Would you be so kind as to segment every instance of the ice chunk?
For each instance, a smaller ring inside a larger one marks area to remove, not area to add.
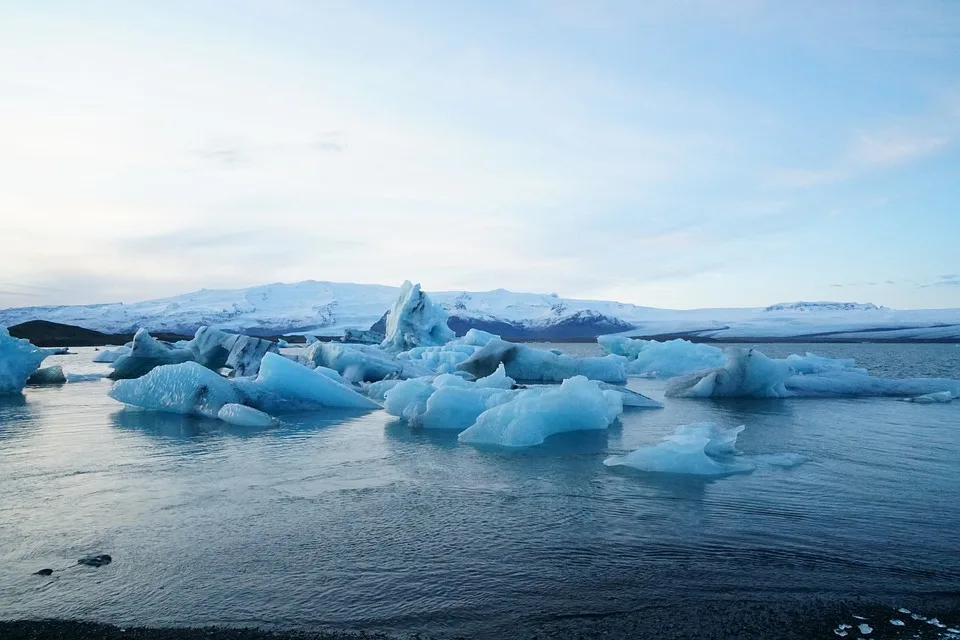
[[[39,385],[62,384],[67,382],[67,379],[60,364],[51,366],[40,368],[31,374],[27,381],[27,384],[34,385]]]
[[[346,379],[352,382],[379,381],[389,377],[402,377],[403,364],[377,347],[327,342],[316,342],[308,347],[302,357],[306,363],[326,367],[337,372]]]
[[[504,364],[501,363],[494,372],[487,376],[476,380],[475,385],[479,388],[508,389],[512,389],[516,384],[515,380],[506,375]]]
[[[435,346],[442,345],[454,339],[456,334],[447,326],[448,314],[440,307],[434,305],[426,294],[422,292],[419,284],[415,285],[406,280],[386,319],[386,337],[380,346],[394,352],[400,352],[421,346]]]
[[[110,397],[125,404],[146,409],[216,418],[220,410],[225,404],[240,403],[241,396],[228,380],[198,363],[190,361],[182,363],[156,367],[146,374],[138,378],[117,381],[109,393]]]
[[[682,339],[678,339],[662,342],[651,340],[636,340],[620,336],[598,336],[597,341],[607,353],[628,357],[627,372],[631,375],[639,375],[651,377],[668,378],[710,368],[722,367],[726,361],[723,351],[716,347],[704,344],[696,344]]]
[[[93,358],[92,362],[103,363],[112,363],[117,361],[121,357],[127,355],[131,352],[132,342],[130,346],[124,345],[112,350],[105,349],[101,351]]]
[[[803,397],[878,396],[916,396],[940,392],[950,392],[952,396],[960,395],[960,381],[944,379],[884,379],[871,376],[865,370],[854,368],[851,361],[825,359],[814,356],[798,356],[780,360],[769,358],[757,350],[732,347],[726,350],[728,361],[724,367],[669,379],[665,390],[666,396],[681,397],[746,397],[769,398]]]
[[[376,345],[382,343],[385,338],[384,334],[375,331],[354,329],[349,328],[344,331],[341,341],[347,343],[355,343]]]
[[[218,412],[217,416],[220,420],[234,425],[246,427],[272,427],[279,423],[277,419],[266,413],[245,405],[230,403],[223,406]]]
[[[943,391],[941,392],[931,393],[923,395],[903,398],[903,401],[907,402],[911,402],[919,404],[924,404],[947,403],[951,402],[954,398],[953,394],[949,391]]]
[[[865,623],[860,623],[858,627],[859,632],[864,635],[868,635],[872,633],[873,629],[869,625]]]
[[[773,360],[756,350],[734,347],[727,350],[728,363],[723,367],[670,379],[667,383],[665,391],[666,396],[693,397],[752,397],[765,398],[788,397],[785,383],[792,373],[789,364],[781,360]]]
[[[232,375],[239,377],[257,375],[262,356],[268,352],[279,353],[277,344],[268,340],[245,335],[228,333],[208,327],[199,327],[194,338],[183,347],[193,352],[194,360],[215,371],[225,367],[232,369]]]
[[[145,329],[141,328],[136,333],[129,353],[118,358],[112,365],[113,371],[109,374],[110,378],[117,380],[138,378],[148,373],[157,366],[183,363],[195,360],[195,355],[191,350],[173,345],[154,339]]]
[[[425,410],[419,421],[420,426],[427,429],[446,429],[462,431],[474,423],[480,415],[490,407],[510,399],[512,392],[496,388],[479,388],[474,384],[467,383],[467,386],[445,386],[438,389],[428,397],[425,403]]]
[[[366,384],[362,391],[370,398],[381,403],[385,401],[385,394],[391,389],[405,381],[398,379],[390,379]]]
[[[389,414],[415,422],[425,413],[427,400],[437,389],[428,381],[423,379],[413,379],[401,382],[385,392],[384,410]]]
[[[254,380],[236,378],[235,383],[244,393],[250,403],[262,409],[281,407],[286,403],[299,408],[311,406],[362,409],[371,409],[380,408],[375,403],[348,386],[337,381],[326,375],[314,371],[294,361],[276,353],[266,353],[260,363],[259,373]]]
[[[663,408],[663,404],[644,395],[621,386],[597,381],[598,386],[605,391],[609,390],[617,393],[621,395],[621,401],[624,407],[645,408]]]
[[[30,375],[34,373],[48,354],[44,350],[33,345],[28,340],[11,337],[5,327],[0,327],[0,394],[21,393]]]
[[[559,355],[548,351],[538,350],[522,345],[508,342],[497,338],[493,339],[466,360],[457,365],[457,369],[467,372],[479,378],[493,374],[501,364],[504,366],[506,375],[518,381],[531,382],[559,382],[575,376],[583,376],[593,380],[617,383],[626,382],[626,358],[612,354],[601,358],[574,358],[564,354]]]
[[[736,459],[735,443],[737,435],[743,430],[743,426],[727,430],[710,423],[681,426],[671,435],[658,444],[640,448],[624,456],[611,456],[604,460],[606,466],[626,466],[646,472],[706,476],[724,476],[751,472],[756,468],[752,462]]]
[[[288,342],[284,339],[282,338],[278,338],[276,342],[278,348],[286,348],[290,346]]]
[[[606,429],[622,410],[619,394],[604,392],[592,381],[581,375],[566,380],[558,387],[527,389],[517,394],[509,401],[486,410],[477,417],[476,422],[459,435],[459,440],[464,443],[510,447],[526,447],[540,444],[549,436],[569,431]]]

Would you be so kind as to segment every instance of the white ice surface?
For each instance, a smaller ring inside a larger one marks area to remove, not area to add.
[[[217,416],[222,421],[238,426],[258,428],[265,428],[277,425],[280,422],[276,418],[262,411],[244,405],[230,403],[232,404],[226,404],[218,411]]]
[[[221,408],[226,404],[241,402],[241,395],[228,379],[193,361],[156,367],[142,377],[117,381],[109,393],[110,397],[122,403],[144,409],[216,418]]]

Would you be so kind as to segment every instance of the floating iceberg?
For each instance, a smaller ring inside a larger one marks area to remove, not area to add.
[[[399,359],[409,361],[427,368],[437,373],[454,373],[457,369],[457,365],[467,360],[482,347],[487,345],[491,340],[500,339],[496,335],[475,329],[471,329],[465,335],[442,346],[426,347],[416,347],[397,355]]]
[[[681,427],[658,444],[640,448],[623,456],[611,456],[604,460],[606,466],[626,466],[646,472],[706,476],[724,476],[754,471],[755,463],[736,459],[737,451],[735,447],[737,435],[745,428],[723,429],[713,423],[700,423]]]
[[[351,382],[373,382],[392,377],[403,377],[404,364],[379,348],[367,345],[347,344],[328,342],[315,342],[308,347],[301,357],[304,364],[325,367],[336,372]]]
[[[27,380],[27,384],[32,385],[42,385],[63,384],[68,382],[61,365],[54,365],[40,368],[33,372]]]
[[[565,380],[560,386],[524,390],[509,401],[486,410],[478,416],[474,424],[459,434],[458,439],[465,443],[516,448],[538,445],[552,435],[572,431],[605,429],[623,412],[621,397],[617,392],[601,390],[596,383],[581,375]]]
[[[128,345],[121,346],[111,350],[105,349],[96,354],[92,361],[99,363],[113,363],[123,356],[127,355],[131,352],[132,346],[132,342]]]
[[[348,386],[275,353],[268,352],[260,363],[259,372],[256,378],[247,377],[228,379],[194,361],[173,365],[161,365],[140,378],[117,381],[109,394],[115,400],[140,408],[216,418],[224,405],[243,404],[262,411],[315,409],[320,407],[363,409],[376,409],[377,405]],[[251,412],[228,408],[226,415],[232,420],[245,420],[251,423],[264,420]]]
[[[276,418],[256,409],[244,405],[230,403],[232,404],[226,404],[218,410],[217,417],[222,421],[238,426],[258,428],[266,428],[277,425],[279,422]]]
[[[415,347],[422,347],[442,345],[454,339],[456,334],[447,326],[448,315],[442,308],[433,304],[426,294],[422,292],[419,284],[415,285],[406,280],[386,319],[386,336],[381,346],[385,349],[395,352],[403,352]]]
[[[344,330],[344,334],[341,339],[342,342],[349,343],[355,343],[377,345],[382,343],[386,336],[383,334],[375,331],[369,330],[353,329],[349,328]]]
[[[242,391],[246,399],[246,403],[267,411],[282,409],[300,409],[316,407],[362,409],[375,409],[379,406],[350,387],[321,372],[317,372],[279,354],[267,352],[261,362],[256,379],[238,378],[232,381]]]
[[[114,379],[128,379],[140,377],[157,366],[168,364],[176,364],[193,361],[215,371],[228,366],[235,376],[249,376],[258,373],[260,361],[265,353],[278,351],[276,344],[267,340],[239,334],[231,334],[208,327],[200,327],[192,340],[175,344],[166,343],[155,339],[143,328],[138,330],[131,345],[129,352],[115,359],[110,377]]]
[[[916,396],[947,391],[954,396],[960,395],[960,380],[938,379],[886,379],[873,377],[863,369],[855,368],[851,360],[832,360],[815,356],[794,356],[784,359],[772,359],[757,350],[732,347],[726,350],[728,360],[725,366],[667,380],[665,394],[671,397],[744,397],[767,398],[867,396]]]
[[[114,361],[109,377],[116,380],[133,379],[143,376],[159,366],[182,363],[195,360],[193,352],[153,338],[145,329],[141,328],[135,334],[129,353],[120,357]]]
[[[716,347],[704,344],[697,344],[681,339],[660,342],[652,340],[636,340],[621,336],[608,335],[598,337],[597,341],[607,353],[626,357],[629,361],[626,367],[628,374],[649,377],[668,378],[710,368],[722,367],[726,361],[723,351]]]
[[[48,355],[46,351],[31,344],[28,340],[11,337],[5,327],[0,327],[0,394],[21,393],[28,379],[38,368],[42,362]]]
[[[457,365],[458,370],[465,371],[477,377],[483,377],[491,374],[502,364],[505,368],[506,375],[518,381],[527,382],[560,382],[576,376],[582,376],[592,380],[616,383],[626,382],[626,358],[616,355],[610,355],[600,358],[576,358],[560,353],[535,349],[496,338],[490,340],[466,360]]]
[[[644,395],[626,388],[626,387],[598,381],[596,381],[597,386],[605,391],[609,390],[620,394],[622,403],[624,407],[639,408],[663,408],[663,404]]]
[[[224,405],[241,403],[242,397],[229,380],[196,362],[157,366],[140,378],[120,380],[115,383],[108,395],[119,402],[144,409],[217,418],[220,410]]]
[[[921,404],[950,403],[954,399],[954,395],[949,391],[943,391],[941,392],[931,393],[913,397],[909,397],[903,398],[903,401]]]

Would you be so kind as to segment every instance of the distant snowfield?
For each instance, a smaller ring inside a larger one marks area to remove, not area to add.
[[[430,297],[450,313],[450,326],[461,334],[472,326],[515,338],[568,338],[613,333],[642,336],[682,335],[714,339],[767,339],[784,338],[888,340],[960,340],[960,309],[914,310],[899,311],[868,304],[836,302],[809,302],[783,303],[764,308],[729,308],[686,310],[667,310],[615,302],[568,299],[551,294],[515,293],[501,289],[484,292],[428,292]],[[201,325],[259,335],[306,333],[321,335],[341,335],[345,329],[366,329],[381,319],[399,292],[399,287],[307,281],[293,284],[272,284],[236,290],[204,290],[173,297],[130,304],[25,307],[0,310],[0,325],[10,326],[31,320],[46,320],[111,333],[130,333],[141,327],[154,331],[191,334]]]

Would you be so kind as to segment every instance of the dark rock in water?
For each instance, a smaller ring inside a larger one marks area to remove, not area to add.
[[[53,570],[48,568],[47,568],[37,571],[34,575],[46,576],[49,576],[53,574]]]
[[[85,557],[78,560],[78,564],[93,567],[100,567],[112,563],[112,556],[103,553],[102,555],[90,556]]]

